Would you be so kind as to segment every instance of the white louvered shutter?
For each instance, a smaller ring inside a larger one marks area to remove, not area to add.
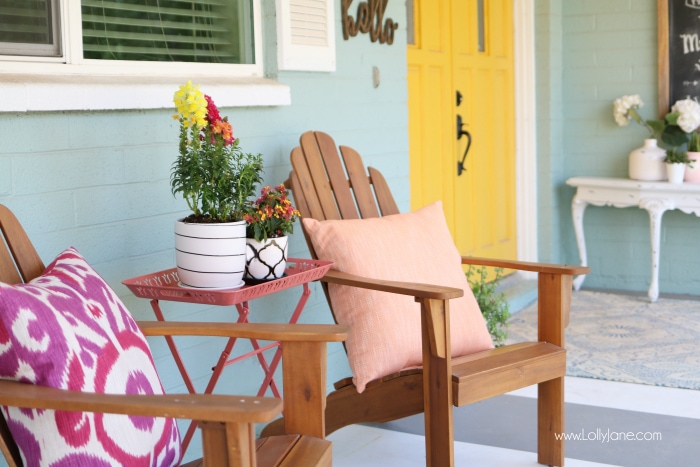
[[[277,0],[278,36],[278,66],[280,70],[315,71],[335,71],[336,64],[335,55],[335,35],[333,5],[333,0]]]

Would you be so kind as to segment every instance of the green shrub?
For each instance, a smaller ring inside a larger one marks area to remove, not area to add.
[[[502,346],[507,338],[508,317],[510,317],[509,304],[506,298],[505,293],[496,291],[498,284],[502,277],[503,273],[503,268],[494,268],[495,279],[487,282],[488,268],[484,266],[480,267],[471,266],[466,273],[467,279],[486,322],[487,328],[496,347]]]

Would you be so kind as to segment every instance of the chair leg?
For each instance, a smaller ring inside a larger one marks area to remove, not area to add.
[[[454,465],[453,402],[452,393],[451,362],[451,352],[449,328],[449,308],[446,300],[437,300],[425,299],[422,304],[423,366],[424,408],[426,439],[426,466],[431,467],[446,467]]]
[[[285,433],[302,434],[324,439],[326,434],[325,424],[326,394],[326,382],[327,346],[325,342],[286,342],[282,343],[283,361],[284,412]]]
[[[234,466],[253,467],[257,464],[254,437],[254,427],[252,423],[230,423],[204,422],[200,421],[198,424],[202,431],[202,444],[204,465],[208,467],[225,467]]]
[[[538,463],[554,466],[564,466],[564,441],[562,437],[564,430],[564,376],[538,385]],[[538,339],[565,348],[565,328],[569,318],[572,284],[572,276],[556,274],[540,273],[538,277]],[[549,310],[549,315],[544,311]]]
[[[553,466],[564,466],[564,442],[563,438],[564,428],[564,376],[542,383],[538,384],[538,463]]]

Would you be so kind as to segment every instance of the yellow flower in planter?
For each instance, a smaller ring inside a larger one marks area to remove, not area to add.
[[[180,122],[179,155],[172,167],[171,176],[171,187],[173,195],[181,193],[193,214],[184,220],[192,223],[227,222],[242,220],[242,216],[246,211],[250,198],[254,195],[256,185],[262,181],[261,174],[263,170],[262,155],[244,154],[239,146],[239,140],[234,138],[232,127],[226,116],[222,118],[212,98],[201,92],[198,86],[189,81],[175,92],[173,100],[178,112],[174,117]]]
[[[181,86],[174,96],[174,101],[178,113],[172,117],[176,119],[181,119],[186,128],[188,128],[193,125],[199,129],[204,128],[207,124],[206,115],[207,117],[207,102],[204,95],[199,89],[199,85],[193,85],[189,80],[185,85]]]

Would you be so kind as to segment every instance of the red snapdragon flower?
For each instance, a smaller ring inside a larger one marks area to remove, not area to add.
[[[210,96],[206,95],[205,94],[205,98],[207,102],[207,119],[211,125],[217,122],[222,120],[218,109],[213,100]]]
[[[205,94],[205,99],[207,103],[207,114],[206,119],[209,124],[209,128],[211,135],[211,143],[216,145],[216,135],[222,135],[223,140],[225,145],[229,145],[233,144],[234,140],[232,127],[226,118],[221,118],[218,108],[211,97]]]

